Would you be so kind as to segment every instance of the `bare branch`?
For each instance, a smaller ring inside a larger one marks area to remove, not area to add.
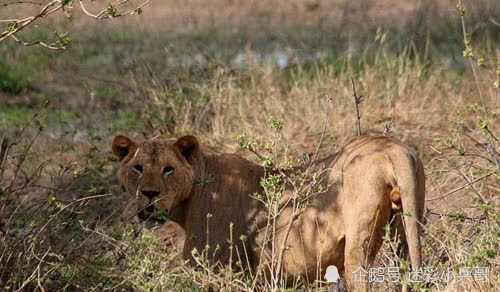
[[[426,202],[435,200],[443,198],[455,193],[469,186],[490,176],[494,174],[494,172],[491,172],[481,177],[462,186],[454,189],[443,195],[437,197],[431,198],[425,200]]]
[[[489,18],[490,22],[499,27],[500,27],[500,22],[496,21],[493,17],[491,17]]]
[[[67,1],[63,0],[52,0],[46,4],[44,3],[21,0],[13,3],[1,4],[0,7],[18,4],[26,4],[43,6],[41,10],[35,15],[23,18],[11,19],[0,19],[0,23],[8,23],[8,28],[2,32],[0,30],[0,42],[5,40],[10,37],[23,46],[28,46],[39,45],[51,49],[64,49],[66,44],[62,41],[60,46],[57,41],[50,44],[41,40],[37,41],[26,41],[20,40],[16,34],[32,24],[36,21],[42,18],[46,18],[50,15],[58,11],[62,11],[66,12],[74,7],[68,5]],[[91,13],[84,5],[82,0],[78,0],[82,10],[87,16],[98,19],[110,19],[128,15],[139,14],[142,12],[142,8],[151,1],[147,0],[134,9],[124,12],[118,13],[115,7],[121,5],[130,1],[131,0],[120,0],[114,4],[110,4],[109,7],[96,14]]]
[[[498,152],[496,151],[491,142],[488,142],[486,145],[487,150],[488,152],[492,157],[494,161],[497,168],[497,170],[500,174],[500,160]]]
[[[8,139],[5,137],[4,137],[0,146],[0,167],[2,167],[4,159],[5,158],[8,144]]]
[[[470,57],[472,57],[472,53],[468,55],[468,58],[475,81],[478,92],[481,100],[483,113],[484,113],[484,117],[486,121],[489,121],[488,110],[486,106],[485,99],[484,99],[479,80],[478,72],[476,70],[474,63]],[[467,51],[472,50],[472,49],[469,44],[469,40],[468,36],[469,34],[466,29],[464,13],[460,13],[460,17],[463,36],[463,40],[466,52]],[[458,4],[461,9],[463,7],[461,1],[462,0],[458,0]]]
[[[62,46],[60,47],[54,46],[54,42],[53,44],[47,44],[44,42],[43,41],[27,42],[20,40],[17,36],[13,35],[11,35],[11,39],[12,38],[17,42],[24,46],[27,46],[40,45],[49,49],[55,50],[64,49],[65,47],[66,46]]]
[[[1,183],[3,179],[3,175],[5,170],[5,163],[7,159],[7,157],[9,146],[9,142],[7,137],[4,137],[0,146],[0,183]],[[0,187],[0,191],[2,190]]]
[[[361,134],[361,124],[360,122],[361,118],[359,109],[359,105],[363,100],[363,96],[358,96],[356,90],[356,89],[353,78],[351,78],[352,87],[353,91],[353,95],[355,102],[356,109],[357,125],[357,135],[360,136]]]
[[[17,2],[7,3],[0,4],[0,8],[2,5],[3,7],[8,6],[16,5],[21,4],[26,4],[39,5],[41,6],[45,4],[45,3],[40,2],[28,1],[15,1]]]
[[[41,11],[37,15],[25,18],[17,21],[11,26],[9,24],[9,30],[0,33],[0,42],[13,35],[26,27],[32,23],[36,20],[47,16],[57,11],[63,7],[61,0],[54,0],[43,7]],[[49,9],[54,6],[56,7],[51,10]]]
[[[317,157],[318,154],[325,135],[328,122],[329,112],[330,107],[331,97],[327,95],[325,98],[326,98],[327,102],[327,104],[325,112],[325,117],[322,132],[316,148],[312,159],[310,162],[311,164],[316,161]]]
[[[88,11],[84,5],[82,0],[79,0],[80,6],[82,10],[87,16],[98,19],[108,19],[115,18],[127,15],[131,15],[136,13],[140,14],[141,9],[151,1],[147,0],[136,8],[126,12],[122,13],[118,13],[114,12],[112,14],[110,9],[114,9],[115,6],[118,6],[129,1],[130,0],[124,0],[120,1],[113,5],[110,4],[110,6],[96,14],[94,14]]]
[[[384,125],[384,130],[382,134],[384,136],[388,135],[391,129],[392,125],[393,124],[395,119],[394,118],[393,116],[391,119],[391,120]]]

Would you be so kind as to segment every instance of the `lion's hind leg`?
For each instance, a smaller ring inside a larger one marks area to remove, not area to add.
[[[345,276],[349,290],[360,291],[367,291],[369,284],[368,271],[376,255],[382,244],[385,231],[384,227],[389,222],[391,203],[387,195],[386,186],[382,185],[371,184],[369,179],[361,184],[357,181],[348,186],[350,180],[346,179],[344,187],[350,190],[351,194],[346,194],[344,206],[344,222],[346,235],[345,258]]]

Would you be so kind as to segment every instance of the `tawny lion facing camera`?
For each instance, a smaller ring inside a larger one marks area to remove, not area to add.
[[[135,198],[139,218],[147,219],[157,210],[168,210],[169,219],[179,224],[186,231],[181,243],[184,258],[190,259],[194,248],[201,252],[207,245],[212,249],[219,245],[219,251],[215,253],[214,260],[228,263],[229,255],[230,224],[232,228],[233,243],[241,256],[246,250],[249,265],[254,268],[270,260],[271,246],[287,248],[283,253],[283,275],[290,277],[300,276],[308,282],[312,282],[323,275],[328,266],[333,265],[344,273],[349,289],[366,289],[366,283],[354,283],[354,271],[360,267],[367,268],[373,261],[383,241],[384,227],[391,220],[404,246],[403,253],[409,252],[412,268],[418,268],[421,263],[420,226],[424,209],[425,183],[423,167],[417,155],[405,146],[387,137],[365,136],[352,139],[337,153],[317,161],[313,165],[320,175],[324,191],[313,198],[313,204],[294,219],[288,231],[286,227],[292,215],[292,208],[285,208],[282,214],[277,218],[275,235],[271,244],[265,235],[269,228],[267,212],[261,201],[255,199],[255,194],[263,192],[261,181],[267,171],[261,166],[236,155],[218,152],[201,144],[195,136],[185,136],[177,139],[161,136],[138,143],[125,136],[116,136],[111,147],[120,160],[119,178],[126,191]],[[292,190],[285,190],[281,199],[284,204],[289,200]]]

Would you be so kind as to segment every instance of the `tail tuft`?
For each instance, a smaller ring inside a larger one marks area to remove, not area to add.
[[[391,208],[396,211],[402,210],[401,209],[402,205],[401,200],[401,195],[400,191],[398,187],[393,187],[390,193]]]

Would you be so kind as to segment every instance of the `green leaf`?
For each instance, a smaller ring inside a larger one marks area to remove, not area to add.
[[[281,131],[283,127],[283,121],[279,119],[272,116],[268,118],[268,122],[269,126],[277,132],[281,132]]]
[[[463,8],[459,5],[461,4],[457,4],[456,9],[457,12],[460,16],[464,16],[466,12],[465,8]]]
[[[10,31],[14,31],[18,26],[18,22],[14,21],[11,21],[8,25],[8,29],[9,33]]]
[[[463,57],[469,58],[474,56],[471,48],[467,48],[467,49],[463,51]]]
[[[479,118],[477,122],[477,125],[479,129],[486,129],[487,127],[487,121],[480,118]]]
[[[107,10],[108,15],[112,17],[115,17],[117,13],[117,9],[110,4],[110,5]]]
[[[482,68],[485,68],[486,67],[486,63],[484,58],[482,57],[480,57],[477,62],[478,66]]]

